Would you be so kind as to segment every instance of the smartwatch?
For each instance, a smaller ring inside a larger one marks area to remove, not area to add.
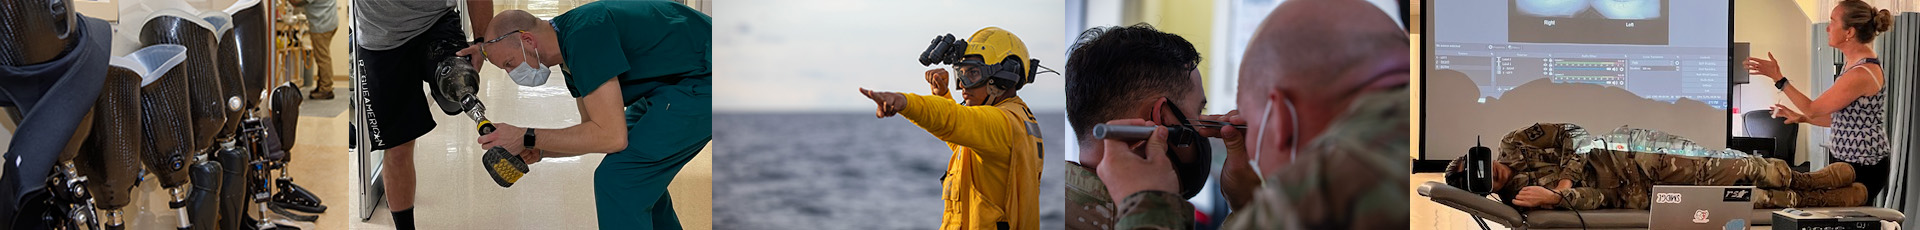
[[[535,129],[528,128],[524,133],[523,138],[523,143],[525,147],[529,148],[533,148],[536,144],[536,140]]]

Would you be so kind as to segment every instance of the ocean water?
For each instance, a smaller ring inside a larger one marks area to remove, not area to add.
[[[715,144],[714,151],[713,221],[715,229],[928,229],[938,226],[942,209],[940,181],[951,153],[941,141],[900,117],[877,119],[870,113],[719,113],[714,115]],[[1060,146],[1066,141],[1063,112],[1036,113],[1043,128],[1045,162],[1039,197],[1042,229],[1064,229],[1063,151]]]

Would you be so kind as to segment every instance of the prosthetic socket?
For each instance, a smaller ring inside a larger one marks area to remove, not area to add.
[[[86,187],[98,208],[104,211],[100,219],[108,227],[122,227],[121,209],[131,202],[131,190],[142,175],[142,154],[146,152],[148,136],[144,121],[143,89],[159,81],[185,58],[185,47],[176,45],[157,45],[144,48],[122,57],[112,59],[105,85],[94,109],[94,131],[89,143],[83,146],[80,158],[72,160],[80,173],[90,178]]]

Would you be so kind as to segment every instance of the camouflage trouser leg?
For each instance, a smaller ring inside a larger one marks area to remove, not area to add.
[[[1711,158],[1707,160],[1705,167],[1714,175],[1704,178],[1703,185],[1732,185],[1737,181],[1744,181],[1751,182],[1754,187],[1765,189],[1785,189],[1791,184],[1795,174],[1800,174],[1792,170],[1787,163],[1779,159],[1756,157],[1743,157],[1741,158]]]
[[[1777,159],[1754,157],[1732,158],[1706,158],[1647,153],[1637,153],[1636,159],[1647,172],[1654,185],[1687,185],[1720,186],[1736,185],[1740,182],[1749,182],[1756,187],[1768,189],[1785,188],[1791,184],[1791,180],[1796,173],[1785,162]]]
[[[1753,206],[1756,208],[1777,208],[1798,207],[1795,202],[1798,198],[1796,193],[1792,191],[1779,189],[1758,189],[1754,195]]]
[[[1615,191],[1608,191],[1613,193],[1611,197],[1617,197],[1613,201],[1616,205],[1613,207],[1628,209],[1639,209],[1644,210],[1649,208],[1652,199],[1650,195],[1652,187],[1643,185],[1641,186],[1625,186]]]
[[[1703,182],[1716,182],[1723,181],[1723,179],[1707,179],[1715,176],[1725,176],[1725,174],[1716,175],[1718,170],[1710,170],[1706,167],[1709,162],[1702,158],[1686,157],[1653,153],[1632,153],[1635,160],[1650,180],[1647,184],[1652,185],[1716,185],[1714,184],[1703,184]]]

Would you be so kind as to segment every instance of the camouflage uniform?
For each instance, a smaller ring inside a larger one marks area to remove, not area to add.
[[[1353,101],[1352,106],[1322,134],[1304,146],[1295,161],[1281,170],[1267,174],[1266,181],[1243,210],[1238,210],[1228,216],[1222,229],[1403,229],[1407,227],[1409,163],[1406,158],[1408,139],[1408,92],[1405,87],[1364,96]],[[1120,219],[1114,229],[1189,229],[1193,224],[1190,206],[1176,193],[1149,191],[1133,194],[1117,205]]]
[[[1116,219],[1116,204],[1111,199],[1105,186],[1096,173],[1095,169],[1075,162],[1067,162],[1066,197],[1067,201],[1066,220],[1066,229],[1085,230],[1111,230],[1117,225],[1128,226],[1142,226],[1152,224],[1170,226],[1193,226],[1193,207],[1177,193],[1150,191],[1128,197],[1127,203],[1144,205],[1129,205],[1132,213],[1123,219]],[[1183,228],[1161,228],[1165,229],[1185,229]],[[1147,201],[1158,199],[1155,203]]]
[[[1113,226],[1114,205],[1103,182],[1099,179],[1094,168],[1069,161],[1066,175],[1066,228],[1080,230],[1110,230]]]
[[[1707,157],[1667,154],[1665,149],[1647,151],[1639,147],[1660,144],[1635,143],[1631,144],[1603,141],[1601,137],[1590,136],[1582,127],[1570,124],[1540,123],[1508,134],[1502,140],[1500,161],[1515,172],[1497,193],[1509,198],[1525,186],[1555,187],[1561,179],[1573,182],[1572,189],[1558,190],[1564,197],[1558,206],[1575,209],[1624,208],[1631,209],[1646,209],[1651,201],[1649,194],[1653,185],[1733,185],[1737,183],[1750,184],[1763,191],[1755,195],[1755,206],[1763,208],[1818,206],[1843,206],[1858,205],[1858,201],[1849,202],[1843,199],[1814,200],[1809,194],[1847,188],[1853,178],[1851,170],[1840,167],[1813,174],[1795,172],[1782,160],[1742,154],[1731,150],[1722,150],[1718,157]],[[1630,137],[1639,140],[1671,140],[1672,146],[1691,146],[1691,142],[1677,136],[1644,130],[1621,128],[1608,137]]]

